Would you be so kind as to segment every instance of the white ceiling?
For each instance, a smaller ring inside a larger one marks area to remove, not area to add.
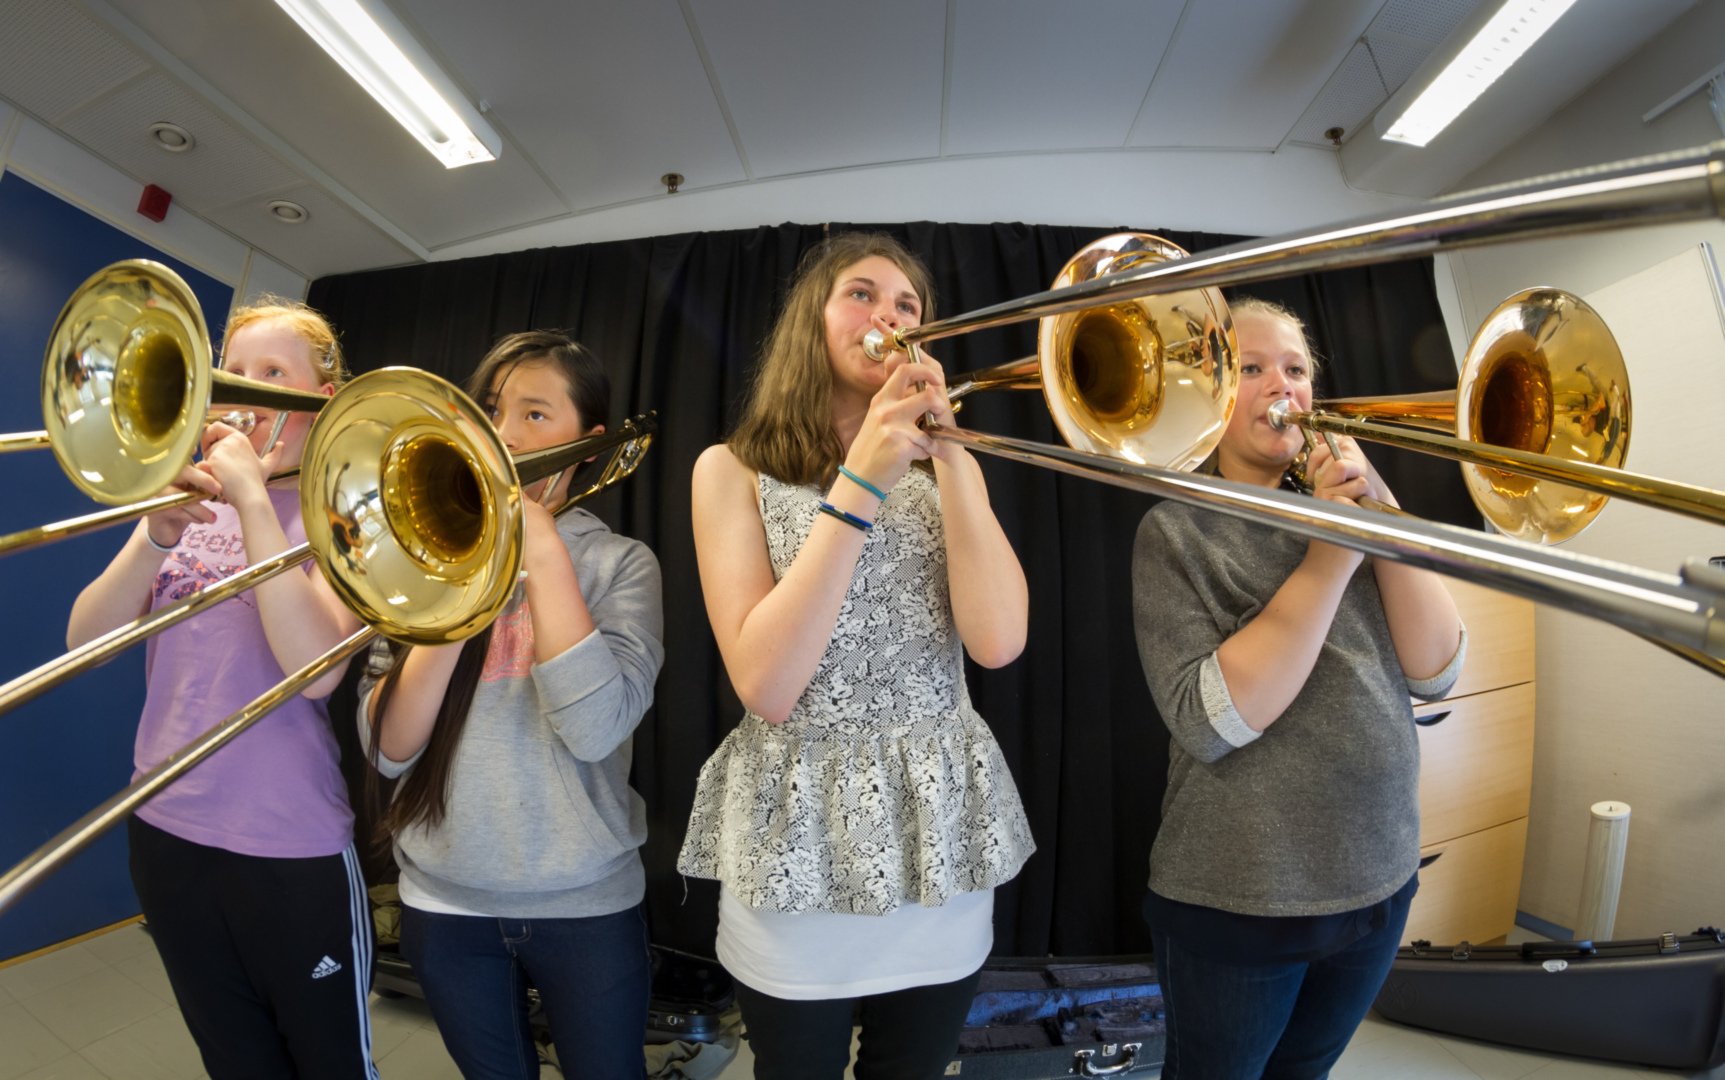
[[[1326,128],[1354,129],[1396,89],[1470,11],[1477,0],[879,0],[867,6],[788,0],[387,0],[505,137],[499,161],[445,171],[270,0],[0,0],[0,94],[141,181],[166,187],[180,204],[308,276],[424,260],[444,248],[543,222],[663,197],[662,173],[684,173],[685,192],[913,161],[1009,154],[1209,147],[1269,153],[1290,143],[1328,148]],[[147,142],[146,126],[164,119],[197,136],[191,153],[167,154]],[[291,199],[312,211],[307,223],[287,226],[266,213],[270,199]],[[1637,0],[1662,27],[1691,0]],[[1566,65],[1566,84],[1602,75]],[[1563,103],[1531,103],[1532,124]]]

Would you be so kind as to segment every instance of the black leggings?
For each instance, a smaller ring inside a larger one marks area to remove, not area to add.
[[[183,840],[134,817],[128,821],[131,875],[141,906],[185,1021],[213,1080],[377,1080],[371,1056],[367,999],[372,973],[372,934],[364,884],[352,846],[341,854],[310,858],[271,858],[243,855]]]
[[[942,1076],[955,1056],[961,1028],[975,996],[981,969],[956,981],[860,998],[861,1033],[854,1075],[857,1080],[918,1080]],[[786,1000],[762,993],[737,982],[736,990],[750,1047],[755,1057],[755,1080],[840,1080],[849,1061],[854,1006],[859,999]]]

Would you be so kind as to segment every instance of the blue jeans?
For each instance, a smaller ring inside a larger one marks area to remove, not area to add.
[[[1307,962],[1254,965],[1226,963],[1198,955],[1175,939],[1153,930],[1152,936],[1166,1010],[1167,1037],[1163,1080],[1178,1080],[1183,1074],[1194,1080],[1323,1080],[1340,1056],[1378,993],[1394,960],[1407,919],[1411,892],[1393,905],[1387,924],[1332,954]]]
[[[651,982],[651,962],[645,920],[639,906],[606,916],[523,920],[437,914],[403,905],[400,949],[414,970],[449,1053],[468,1080],[537,1080],[541,1071],[528,1023],[527,979],[538,990],[566,1078],[645,1078],[644,1039]]]

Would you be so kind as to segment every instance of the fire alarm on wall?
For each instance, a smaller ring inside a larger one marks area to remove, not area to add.
[[[142,216],[159,223],[165,219],[172,197],[170,193],[151,183],[144,188],[137,210]]]

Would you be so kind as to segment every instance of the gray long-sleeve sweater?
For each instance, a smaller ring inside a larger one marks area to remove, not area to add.
[[[1261,734],[1252,731],[1235,710],[1215,654],[1220,645],[1255,617],[1305,558],[1308,541],[1289,533],[1169,501],[1155,506],[1139,525],[1133,561],[1134,608],[1139,650],[1152,696],[1173,737],[1161,825],[1151,853],[1150,888],[1166,898],[1254,916],[1330,915],[1374,904],[1395,893],[1418,868],[1420,822],[1417,797],[1419,748],[1409,694],[1435,701],[1453,686],[1465,653],[1466,639],[1445,671],[1426,681],[1409,680],[1399,667],[1370,559],[1364,560],[1347,586],[1309,679],[1285,712]]]
[[[396,836],[395,855],[404,877],[432,898],[469,910],[515,918],[582,917],[609,914],[636,905],[644,895],[644,873],[638,851],[646,836],[644,802],[628,785],[633,731],[649,706],[664,653],[660,570],[652,551],[638,541],[615,535],[587,511],[573,508],[557,522],[598,630],[545,664],[536,664],[524,586],[495,625],[485,670],[474,696],[453,765],[445,820],[434,830],[417,824]],[[361,683],[358,722],[362,745],[370,745],[369,700],[379,672],[374,668]],[[405,762],[378,761],[384,776],[400,776],[416,764],[419,755]]]

